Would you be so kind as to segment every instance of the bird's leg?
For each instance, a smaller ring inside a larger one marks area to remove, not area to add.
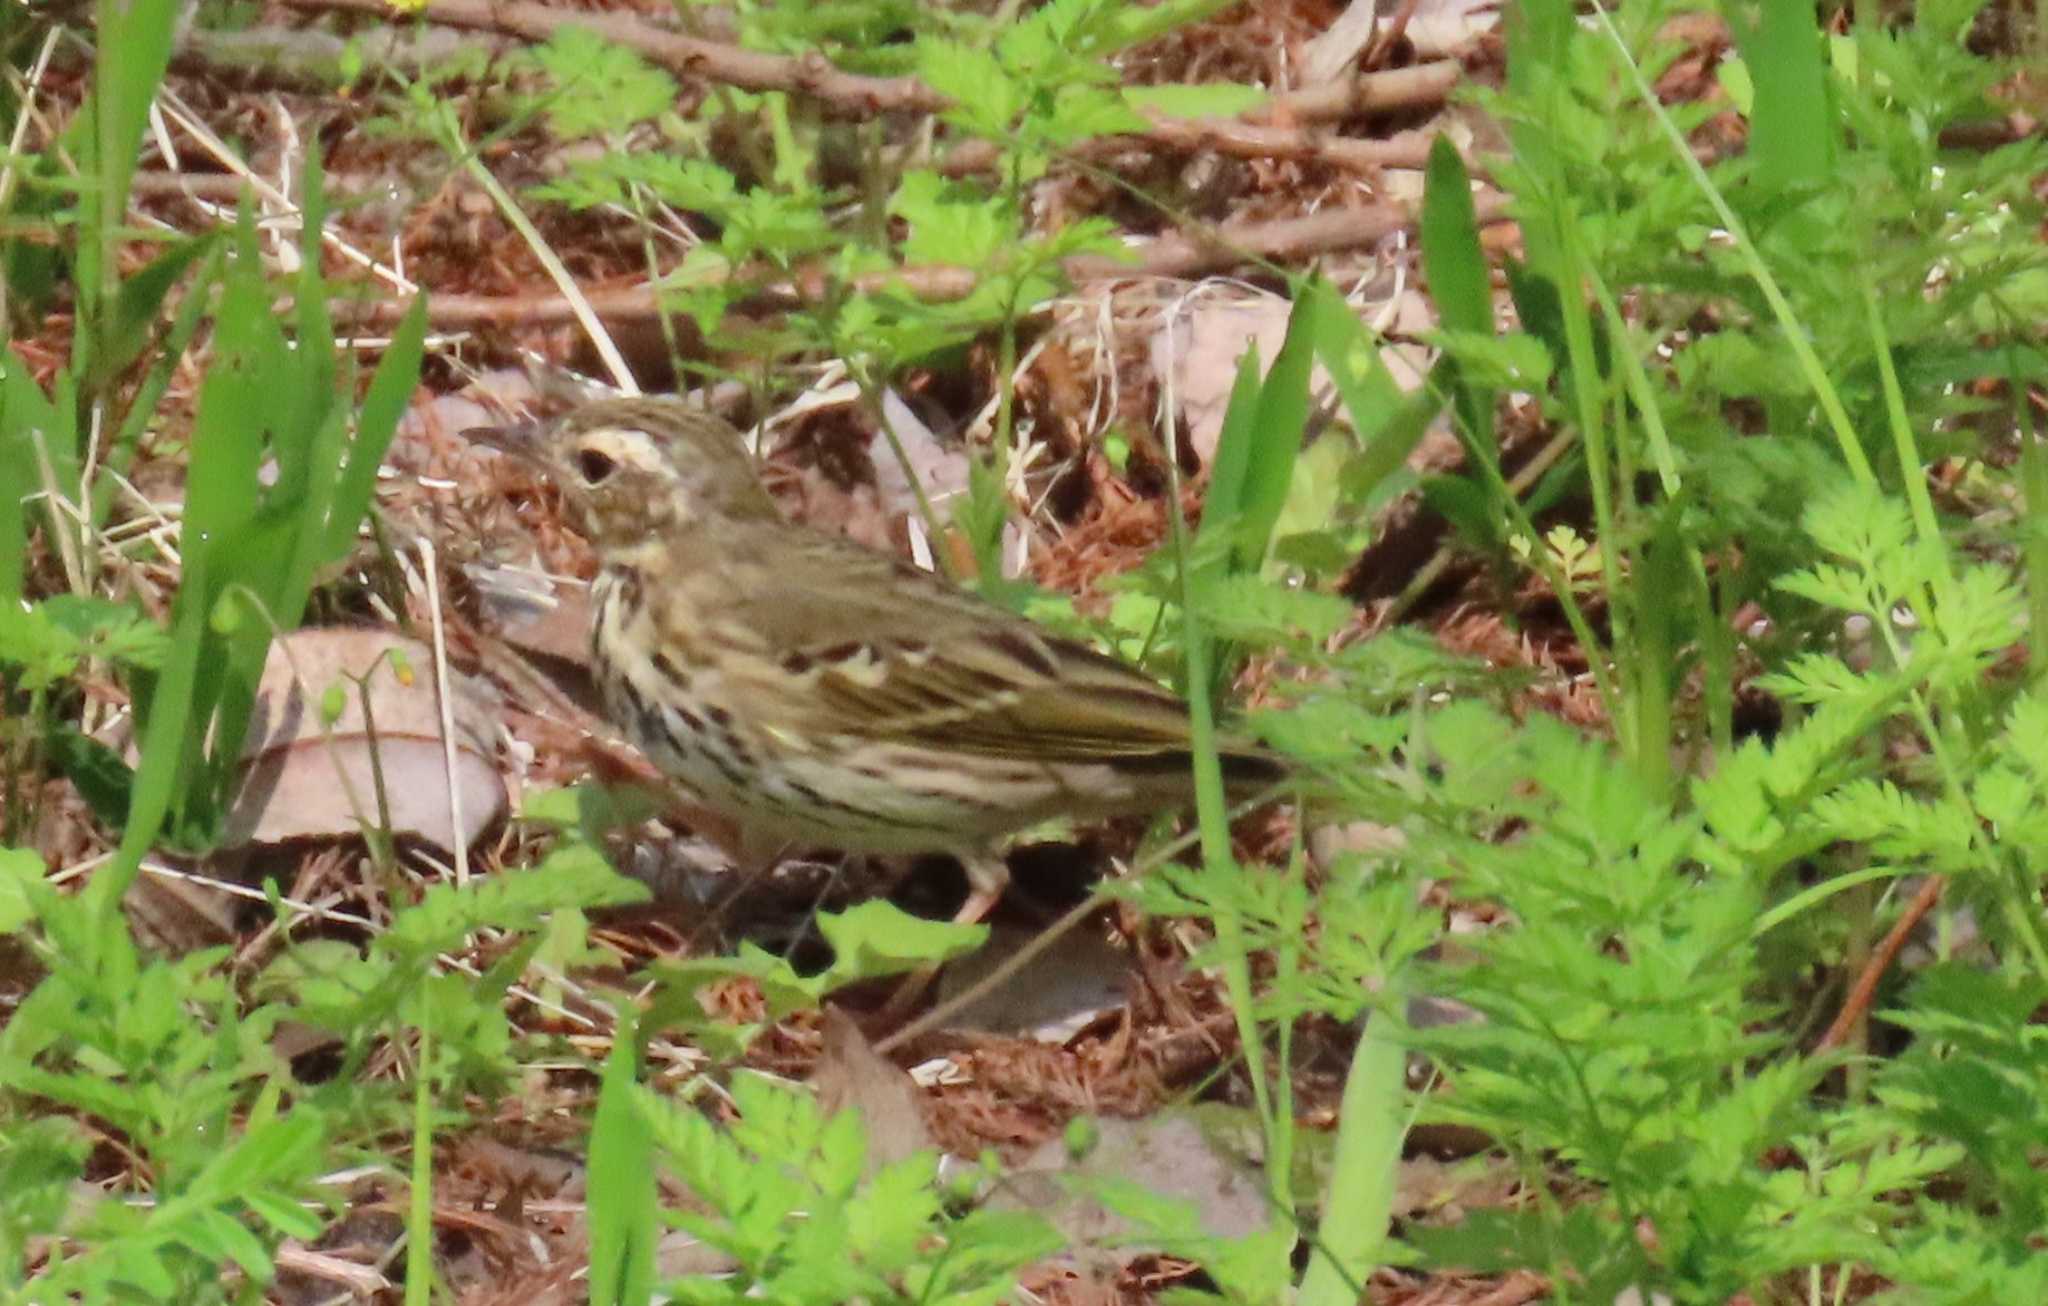
[[[1010,887],[1011,878],[1006,859],[986,852],[963,855],[960,860],[969,882],[970,892],[953,919],[955,924],[976,924],[981,922],[1003,898]]]
[[[1010,875],[1006,861],[999,856],[983,852],[959,855],[969,883],[969,894],[953,918],[953,924],[980,924],[1001,900],[1009,885]],[[900,1020],[917,1004],[936,977],[939,967],[928,964],[914,972],[902,982],[881,1009],[879,1015],[889,1021]]]

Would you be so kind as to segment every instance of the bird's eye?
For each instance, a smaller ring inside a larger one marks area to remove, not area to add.
[[[575,458],[578,472],[586,483],[593,486],[600,484],[616,470],[617,464],[611,457],[596,449],[588,448],[577,451]]]

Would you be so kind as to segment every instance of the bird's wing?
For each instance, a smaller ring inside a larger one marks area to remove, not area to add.
[[[1187,707],[1179,697],[1123,663],[1048,632],[928,573],[833,537],[807,537],[800,558],[778,549],[782,564],[801,568],[801,575],[733,590],[733,626],[756,632],[762,642],[754,664],[765,692],[780,693],[811,729],[861,737],[944,744],[949,749],[1045,760],[1101,760],[1184,749],[1188,743]]]

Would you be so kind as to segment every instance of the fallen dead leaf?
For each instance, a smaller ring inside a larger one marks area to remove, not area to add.
[[[877,431],[870,452],[875,470],[875,480],[885,511],[908,516],[918,515],[921,510],[905,466],[906,459],[926,499],[936,504],[967,491],[970,463],[965,447],[959,444],[947,447],[892,387],[882,392],[883,415],[902,446],[903,456],[899,458],[886,433]]]
[[[1081,1158],[1072,1157],[1063,1138],[1050,1139],[1005,1178],[989,1204],[998,1209],[1031,1209],[1050,1220],[1069,1240],[1069,1253],[1086,1266],[1120,1265],[1163,1250],[1087,1194],[1091,1180],[1140,1181],[1155,1197],[1193,1204],[1204,1232],[1218,1238],[1245,1238],[1264,1230],[1272,1220],[1259,1170],[1191,1112],[1178,1109],[1140,1120],[1100,1119],[1095,1145]]]
[[[274,642],[259,685],[241,765],[242,780],[228,812],[224,845],[228,848],[306,838],[331,838],[360,833],[359,819],[386,820],[392,834],[423,839],[445,849],[472,842],[507,814],[507,792],[492,758],[493,719],[474,681],[450,671],[455,743],[455,811],[430,650],[417,642],[380,630],[355,628],[297,630]],[[327,731],[321,727],[321,700],[338,684],[342,710]],[[394,669],[392,652],[401,654],[409,672],[402,678]],[[379,774],[388,811],[380,816],[377,796]]]
[[[1232,297],[1219,293],[1191,296],[1182,310],[1169,315],[1150,343],[1155,374],[1173,381],[1173,395],[1188,434],[1189,446],[1205,466],[1213,457],[1242,355],[1256,345],[1262,373],[1271,366],[1284,340],[1292,304],[1279,296],[1260,294]],[[1385,298],[1360,306],[1364,316],[1379,331],[1408,336],[1435,326],[1434,314],[1412,279],[1389,283]],[[1411,344],[1392,344],[1380,352],[1397,384],[1404,390],[1417,389],[1428,366],[1427,351]],[[1332,382],[1319,363],[1311,374],[1311,393],[1328,394]]]
[[[851,1107],[861,1111],[868,1138],[867,1172],[871,1176],[882,1168],[937,1145],[925,1121],[920,1095],[910,1074],[877,1054],[851,1018],[840,1008],[827,1006],[822,1014],[823,1048],[811,1079],[822,1111],[829,1115]]]
[[[1497,0],[1420,0],[1407,25],[1406,33],[1418,59],[1461,57],[1479,37],[1499,26],[1501,4]]]
[[[1129,953],[1113,947],[1099,931],[1077,930],[1065,934],[1020,975],[970,1005],[955,1018],[951,1027],[1000,1035],[1026,1037],[1038,1042],[1061,1044],[1125,1003],[1125,984],[1133,966]],[[1035,938],[1039,931],[997,927],[983,948],[946,966],[940,987],[940,1001],[977,983]]]
[[[1377,20],[1375,0],[1353,0],[1324,32],[1306,43],[1303,53],[1302,84],[1311,86],[1332,80],[1354,68],[1361,53],[1373,38]]]

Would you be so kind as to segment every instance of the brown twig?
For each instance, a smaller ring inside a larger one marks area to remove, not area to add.
[[[1928,877],[1917,894],[1871,956],[1849,992],[1838,1015],[1816,1044],[1815,1052],[1823,1052],[1842,1045],[1867,1012],[1879,981],[1895,960],[1910,933],[1938,902],[1945,888],[1946,876],[1934,875]]]
[[[816,52],[793,56],[774,55],[677,33],[624,13],[564,9],[527,0],[430,0],[418,13],[427,22],[467,29],[509,33],[544,42],[563,26],[582,26],[679,75],[701,77],[749,90],[801,93],[855,117],[887,112],[936,113],[950,106],[951,101],[913,77],[874,77],[840,71]],[[1463,70],[1456,60],[1446,60],[1388,72],[1364,74],[1304,91],[1274,96],[1256,115],[1271,122],[1324,120],[1441,103]],[[390,16],[388,0],[283,0],[288,6],[302,10],[350,12]]]
[[[1369,246],[1412,222],[1405,206],[1385,204],[1367,208],[1328,210],[1303,217],[1170,234],[1140,246],[1135,263],[1095,255],[1068,259],[1063,269],[1075,282],[1109,278],[1196,277],[1247,263],[1297,261],[1321,254]],[[429,306],[432,324],[439,330],[560,325],[571,320],[571,306],[558,295],[436,295]],[[937,266],[901,269],[858,279],[858,289],[897,288],[932,303],[958,299],[970,293],[986,274],[973,269]],[[760,289],[735,307],[740,311],[767,312],[820,302],[829,290],[823,274],[815,271]],[[585,294],[598,317],[608,322],[653,318],[660,310],[658,291],[646,284],[620,288],[591,290]],[[393,300],[337,303],[337,318],[355,326],[387,325],[401,317],[410,303]],[[1492,196],[1479,201],[1481,222],[1496,222],[1504,217],[1504,202]]]
[[[1463,76],[1463,64],[1457,59],[1440,59],[1401,68],[1356,73],[1302,89],[1273,96],[1267,104],[1245,116],[1254,121],[1320,122],[1404,110],[1431,108],[1443,103]]]
[[[1180,119],[1159,117],[1142,140],[1186,151],[1201,151],[1242,158],[1271,158],[1317,162],[1354,171],[1368,171],[1382,167],[1423,168],[1436,133],[1431,130],[1406,131],[1387,138],[1354,138],[1335,135],[1324,128],[1270,126],[1215,119]],[[1124,137],[1090,144],[1083,157],[1099,152],[1128,147],[1134,138]]]
[[[656,27],[627,14],[562,8],[524,0],[430,0],[418,13],[424,21],[454,27],[515,34],[543,42],[565,26],[579,26],[632,50],[665,69],[683,75],[698,76],[753,91],[781,91],[804,94],[858,116],[902,111],[933,113],[947,107],[949,101],[913,77],[868,77],[838,70],[817,53],[794,56],[771,55],[704,40]],[[392,11],[386,0],[283,0],[287,6],[303,10],[373,14],[387,19]]]
[[[1418,8],[1419,0],[1403,0],[1399,8],[1385,27],[1377,36],[1364,61],[1365,65],[1369,67],[1384,60],[1396,44],[1401,41]]]
[[[1070,910],[961,992],[943,1000],[930,1010],[875,1043],[875,1051],[886,1055],[941,1027],[948,1021],[1018,976],[1037,958],[1112,900],[1110,893],[1098,891]]]

